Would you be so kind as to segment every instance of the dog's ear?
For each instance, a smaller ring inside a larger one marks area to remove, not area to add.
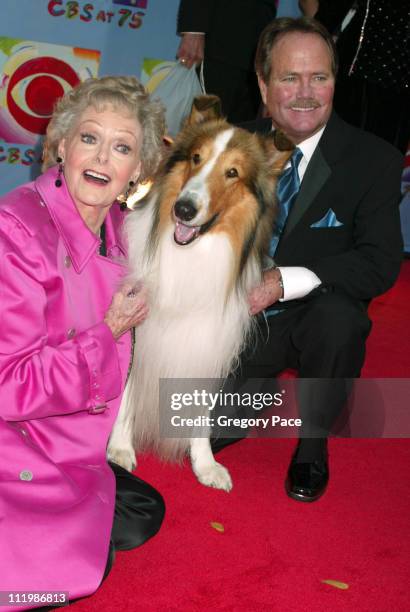
[[[199,95],[194,98],[192,106],[191,112],[186,122],[186,125],[191,125],[201,123],[212,120],[223,118],[221,101],[219,97],[215,95]]]
[[[275,175],[280,174],[291,156],[295,147],[293,143],[289,140],[285,134],[279,130],[275,130],[274,134],[259,135],[266,153],[269,165],[272,169]]]
[[[285,133],[279,129],[276,129],[273,134],[274,143],[278,151],[289,151],[293,152],[295,146],[289,139]]]

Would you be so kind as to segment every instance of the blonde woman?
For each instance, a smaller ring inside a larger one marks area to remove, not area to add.
[[[8,591],[48,592],[48,596],[9,602],[11,610],[31,608],[62,603],[54,593],[67,593],[68,601],[94,593],[111,566],[115,549],[129,549],[139,545],[157,532],[164,517],[164,502],[157,491],[128,472],[106,462],[107,441],[119,407],[131,357],[131,328],[141,323],[148,314],[144,292],[121,286],[125,268],[125,250],[120,233],[124,214],[116,199],[121,193],[133,191],[138,180],[153,174],[161,155],[164,124],[162,108],[150,98],[136,79],[129,77],[108,77],[87,80],[61,98],[49,125],[45,143],[44,173],[35,181],[18,188],[0,199],[0,391],[0,543],[2,554],[2,588]]]

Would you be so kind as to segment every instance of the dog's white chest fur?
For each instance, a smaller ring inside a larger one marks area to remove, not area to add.
[[[167,371],[172,370],[175,377],[219,377],[227,374],[242,342],[243,332],[249,318],[245,297],[232,286],[232,268],[235,264],[229,241],[224,235],[206,235],[187,247],[181,247],[175,244],[171,227],[160,242],[155,262],[145,278],[151,297],[151,317],[141,328],[141,333],[147,333],[145,326],[160,335],[162,370]]]

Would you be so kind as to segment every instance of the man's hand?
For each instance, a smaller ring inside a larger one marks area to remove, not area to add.
[[[281,274],[279,268],[274,268],[264,272],[262,284],[252,290],[249,295],[248,300],[250,306],[249,310],[250,314],[254,315],[257,314],[283,297],[283,289],[281,285]]]
[[[199,64],[203,61],[204,57],[205,34],[199,33],[186,33],[181,35],[181,42],[176,55],[183,65],[190,69],[195,64]]]
[[[116,340],[125,332],[143,322],[148,314],[147,297],[147,293],[146,289],[139,287],[133,287],[130,285],[124,285],[120,290],[114,294],[111,305],[105,315],[104,321],[112,331],[113,335]]]

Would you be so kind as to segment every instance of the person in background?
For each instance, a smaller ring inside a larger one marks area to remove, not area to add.
[[[403,158],[394,147],[373,135],[346,124],[333,110],[334,85],[337,73],[337,57],[332,37],[318,21],[302,17],[277,19],[267,26],[261,35],[256,55],[256,70],[263,100],[272,116],[246,125],[250,131],[264,133],[280,128],[295,145],[291,161],[278,181],[278,215],[271,241],[270,254],[278,266],[264,272],[263,283],[249,294],[252,314],[264,314],[267,322],[261,321],[259,343],[243,355],[240,376],[244,378],[270,379],[286,368],[297,368],[300,379],[297,383],[299,410],[303,422],[302,433],[290,464],[285,484],[288,495],[295,500],[310,502],[319,499],[326,489],[329,477],[327,436],[346,399],[350,379],[359,378],[365,355],[366,342],[371,326],[367,311],[368,301],[392,287],[398,275],[402,257],[402,243],[399,214],[400,186]]]
[[[253,66],[254,55],[259,35],[263,29],[276,15],[276,0],[180,0],[177,24],[177,30],[182,38],[176,56],[188,68],[195,64],[199,65],[203,60],[204,81],[206,93],[219,96],[222,102],[222,109],[229,122],[237,123],[254,119],[257,115],[261,101]]]
[[[299,0],[300,7],[306,16],[314,16],[335,36],[340,63],[335,95],[335,109],[342,118],[356,126],[372,132],[394,145],[405,155],[410,139],[410,56],[409,48],[410,30],[410,3],[406,0],[315,0]]]
[[[7,591],[66,592],[69,601],[92,594],[110,570],[116,550],[125,550],[139,546],[159,530],[165,511],[163,499],[154,488],[118,466],[106,464],[106,446],[115,421],[132,356],[131,328],[142,323],[148,312],[144,290],[126,285],[119,289],[125,273],[125,247],[120,236],[124,213],[116,197],[135,189],[138,180],[152,175],[160,159],[165,128],[162,106],[151,99],[136,79],[131,77],[106,77],[86,81],[59,100],[46,132],[44,173],[33,182],[22,186],[0,198],[0,315],[2,326],[0,341],[0,498],[0,536],[2,556],[2,585]],[[58,598],[37,600],[20,608],[62,603]]]

